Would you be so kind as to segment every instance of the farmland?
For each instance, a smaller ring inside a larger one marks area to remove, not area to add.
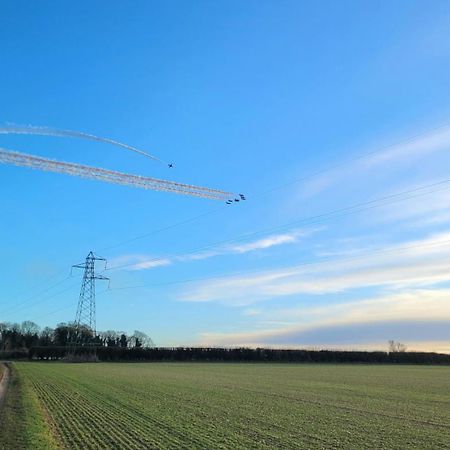
[[[16,410],[5,408],[4,413],[9,413],[9,422],[13,422],[16,413],[23,431],[13,433],[2,415],[0,448],[9,448],[12,439],[21,439],[14,448],[54,448],[83,449],[117,448],[126,449],[169,448],[228,448],[232,449],[267,448],[447,448],[450,440],[450,367],[421,366],[237,364],[177,363],[131,364],[101,363],[93,364],[33,363],[16,363],[14,367],[15,387],[9,390],[14,397]]]

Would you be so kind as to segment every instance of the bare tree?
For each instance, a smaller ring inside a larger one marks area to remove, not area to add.
[[[148,335],[143,332],[136,330],[135,329],[132,339],[134,342],[134,346],[138,347],[142,347],[141,346],[146,348],[155,347],[155,345],[152,339]]]
[[[47,346],[51,345],[53,343],[54,331],[51,327],[46,327],[41,331],[40,336],[40,345]]]
[[[99,334],[102,339],[107,347],[116,347],[118,346],[118,342],[117,342],[120,336],[120,334],[116,331],[112,330],[108,330],[103,332],[99,332]]]
[[[406,352],[407,348],[407,346],[397,341],[391,340],[388,341],[389,350],[387,350],[391,353],[395,353]]]
[[[31,321],[23,321],[21,325],[20,330],[23,334],[28,335],[34,335],[39,333],[40,331],[40,327],[35,323]]]

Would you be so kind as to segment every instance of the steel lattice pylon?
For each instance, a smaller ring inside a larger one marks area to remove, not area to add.
[[[86,258],[85,263],[75,265],[72,267],[77,268],[84,269],[84,273],[75,320],[76,334],[78,338],[80,333],[80,329],[84,326],[88,327],[92,332],[94,337],[96,336],[96,315],[95,292],[95,280],[108,280],[110,279],[95,272],[95,261],[105,261],[105,268],[106,266],[106,259],[95,256],[93,252],[91,251]]]

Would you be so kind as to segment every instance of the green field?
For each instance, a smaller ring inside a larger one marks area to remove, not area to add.
[[[0,448],[134,449],[165,448],[241,449],[282,448],[419,448],[450,448],[450,367],[339,365],[215,364],[190,363],[112,364],[15,363],[14,378],[1,419]]]

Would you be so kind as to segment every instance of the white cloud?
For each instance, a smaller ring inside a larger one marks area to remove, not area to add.
[[[273,235],[266,238],[245,244],[232,246],[228,247],[229,251],[239,253],[245,253],[256,250],[269,248],[278,245],[297,242],[298,237],[296,233],[287,234]]]
[[[157,267],[170,265],[172,262],[171,260],[166,258],[167,259],[159,259],[143,261],[139,263],[137,263],[132,266],[134,271],[135,270],[140,270],[152,268]]]
[[[189,287],[185,287],[178,299],[184,301],[203,302],[216,301],[232,305],[241,305],[254,303],[266,299],[297,294],[311,294],[316,295],[341,292],[368,287],[383,287],[398,288],[425,286],[450,281],[450,233],[444,233],[419,240],[406,242],[401,245],[392,245],[366,255],[330,260],[258,273],[253,275],[225,277],[201,282]]]
[[[184,255],[175,257],[174,260],[182,262],[189,261],[194,261],[207,259],[220,255],[220,252],[216,250],[211,250],[213,251],[206,251],[189,254]]]
[[[417,289],[398,293],[389,294],[379,297],[317,307],[302,308],[295,308],[280,310],[275,313],[271,312],[269,317],[285,320],[297,321],[300,317],[303,321],[307,316],[307,321],[311,322],[308,327],[326,324],[337,324],[348,325],[356,323],[413,320],[440,320],[444,318],[450,319],[450,289]]]
[[[148,269],[160,266],[165,266],[179,262],[203,260],[217,256],[235,254],[242,254],[286,244],[292,244],[297,243],[300,237],[305,237],[319,230],[320,228],[304,230],[296,229],[289,233],[272,235],[266,238],[253,241],[241,244],[226,245],[217,247],[216,249],[166,257],[167,258],[157,258],[140,254],[124,255],[111,260],[111,267],[124,268],[131,271],[138,270]]]
[[[133,267],[133,270],[141,270],[156,267],[162,266],[166,266],[171,264],[171,260],[167,258],[161,258],[153,257],[153,258],[148,255],[134,254],[126,254],[109,260],[109,269],[120,268],[124,267],[128,269]]]

